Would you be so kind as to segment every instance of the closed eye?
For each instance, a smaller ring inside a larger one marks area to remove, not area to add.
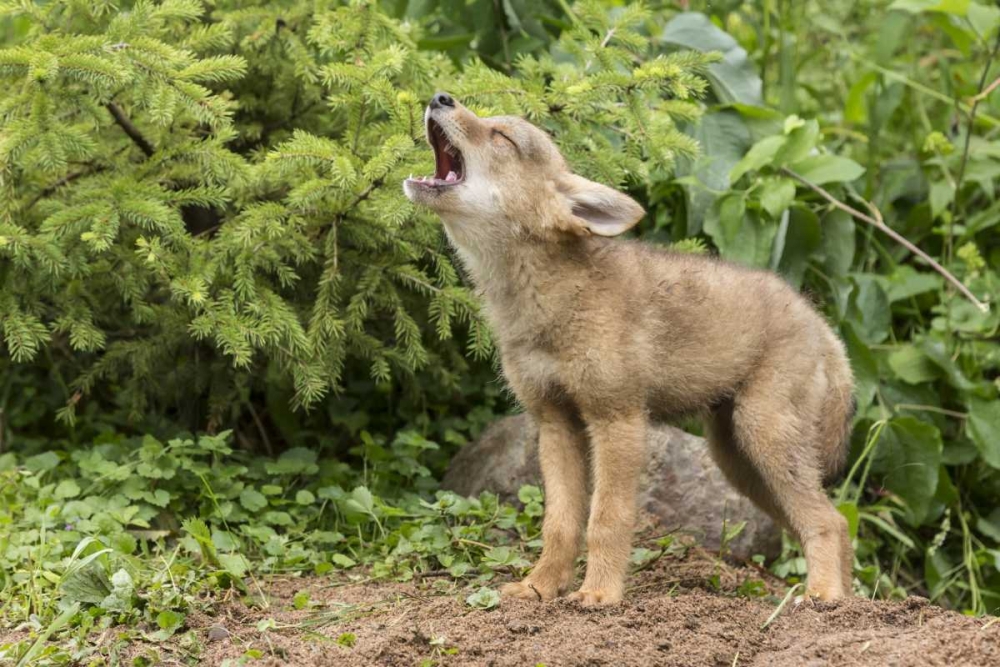
[[[519,151],[518,145],[508,136],[503,132],[496,129],[492,129],[492,135],[501,137],[510,143],[515,149]]]

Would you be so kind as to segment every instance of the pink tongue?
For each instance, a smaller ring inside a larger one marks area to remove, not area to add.
[[[445,181],[448,182],[452,182],[457,180],[457,174],[453,171],[449,171],[446,177]]]

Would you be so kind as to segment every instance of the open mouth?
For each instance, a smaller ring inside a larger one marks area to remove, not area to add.
[[[428,118],[427,123],[428,140],[435,153],[435,171],[433,175],[424,177],[410,177],[409,182],[430,187],[448,187],[457,185],[464,180],[464,161],[461,153],[449,140],[442,127],[433,118]]]

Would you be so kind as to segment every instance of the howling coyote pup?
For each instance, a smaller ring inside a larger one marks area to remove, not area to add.
[[[548,601],[571,587],[585,524],[589,559],[583,584],[570,598],[589,606],[621,601],[637,509],[637,485],[646,461],[646,433],[649,422],[695,413],[706,417],[712,456],[732,484],[801,540],[808,564],[808,592],[823,599],[839,598],[851,591],[853,555],[846,522],[826,497],[822,484],[842,468],[852,407],[852,376],[842,343],[806,301],[776,275],[702,257],[675,253],[637,242],[608,239],[633,227],[645,213],[630,197],[572,173],[547,133],[516,117],[480,118],[444,93],[437,93],[426,111],[427,136],[437,159],[433,177],[406,179],[403,191],[413,202],[435,210],[485,303],[509,385],[540,427],[539,454],[546,495],[542,556],[526,580],[504,586],[503,595]]]

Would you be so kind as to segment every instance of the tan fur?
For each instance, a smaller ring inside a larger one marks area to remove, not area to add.
[[[706,416],[711,453],[730,482],[801,540],[809,569],[808,592],[827,600],[851,593],[853,555],[846,522],[828,500],[821,484],[842,467],[852,407],[852,376],[842,343],[810,304],[776,275],[703,257],[674,253],[637,242],[605,238],[635,225],[644,211],[627,196],[572,174],[548,135],[521,118],[480,118],[458,104],[427,110],[463,157],[465,177],[461,184],[437,190],[404,184],[409,198],[437,212],[482,298],[497,341],[507,382],[540,426],[539,450],[546,495],[542,556],[525,581],[505,586],[503,594],[547,601],[570,588],[586,524],[588,563],[583,585],[571,597],[587,605],[612,603],[622,599],[636,509],[637,484],[644,464],[647,421],[668,420],[694,413]],[[587,517],[588,463],[593,490]]]

